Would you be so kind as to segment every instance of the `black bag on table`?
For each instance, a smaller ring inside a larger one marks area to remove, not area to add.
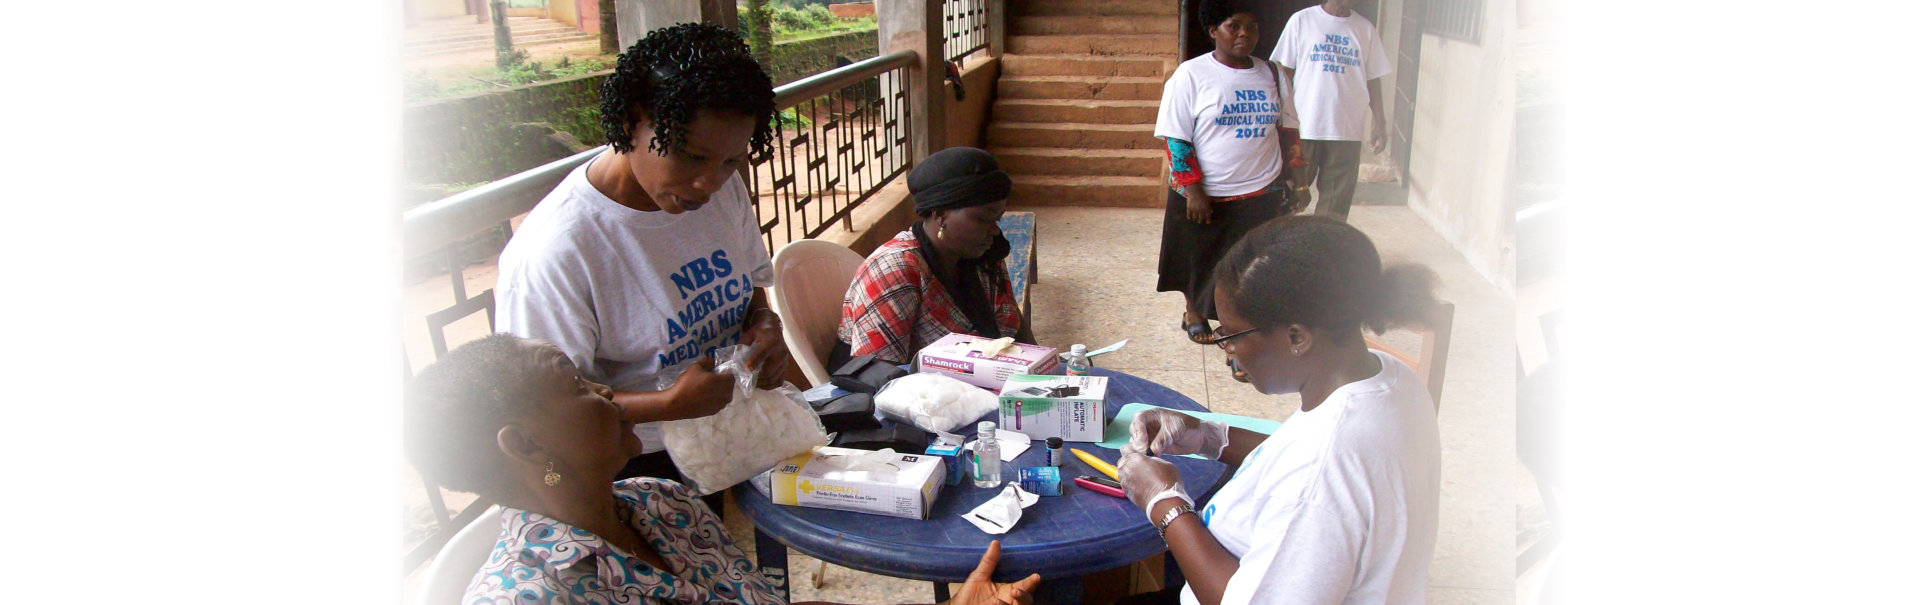
[[[871,395],[876,392],[889,381],[907,375],[908,371],[870,355],[865,355],[852,358],[833,372],[830,380],[833,385],[851,392]]]
[[[816,413],[827,432],[834,433],[881,428],[881,422],[875,415],[874,403],[871,395],[863,393],[849,393],[832,399],[810,404]]]

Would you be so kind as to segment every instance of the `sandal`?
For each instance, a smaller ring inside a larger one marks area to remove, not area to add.
[[[1250,383],[1250,379],[1241,368],[1230,359],[1225,364],[1230,368],[1232,378],[1237,381],[1243,383]]]
[[[1200,322],[1192,324],[1186,324],[1183,316],[1181,325],[1182,329],[1191,341],[1197,344],[1214,344],[1213,331],[1204,319]]]

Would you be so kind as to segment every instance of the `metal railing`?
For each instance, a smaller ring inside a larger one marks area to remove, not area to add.
[[[973,53],[984,51],[990,46],[988,0],[942,0],[942,39],[947,61],[958,61]]]
[[[750,194],[759,202],[755,208],[770,252],[793,240],[817,237],[837,222],[850,231],[852,211],[910,168],[911,110],[907,95],[907,73],[918,59],[911,51],[900,51],[811,76],[776,89],[777,127],[772,154],[753,159],[746,184]]]
[[[903,51],[861,61],[776,88],[776,141],[770,153],[754,159],[741,175],[754,201],[761,231],[771,252],[791,240],[821,236],[836,223],[851,231],[853,211],[911,168],[911,109],[908,100],[908,73],[919,60],[913,52]],[[494,300],[489,266],[469,271],[469,265],[491,257],[495,249],[469,250],[469,240],[496,230],[511,238],[513,220],[527,213],[572,171],[605,150],[603,145],[404,212],[401,249],[407,263],[444,258],[449,270],[445,282],[408,285],[405,350],[407,376],[461,343],[493,331]],[[491,504],[482,499],[451,515],[439,486],[424,485],[434,527],[422,542],[412,546],[402,561],[409,571],[433,556],[458,530]],[[415,301],[416,297],[452,301],[451,305]]]

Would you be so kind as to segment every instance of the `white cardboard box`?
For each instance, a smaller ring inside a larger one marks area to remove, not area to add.
[[[776,504],[832,509],[914,519],[926,519],[944,483],[946,472],[940,456],[920,454],[892,453],[881,455],[874,451],[822,446],[787,460],[753,479],[753,485]],[[857,456],[867,456],[863,464],[853,465],[854,470],[844,470],[845,463]]]
[[[1065,441],[1098,442],[1104,440],[1105,420],[1105,398],[1108,380],[1105,376],[1014,375],[1007,378],[1000,394],[1000,419],[998,426],[1026,434],[1036,440],[1057,436]],[[1070,396],[1052,397],[1058,387],[1077,387],[1078,392]]]
[[[921,349],[915,356],[916,371],[945,374],[973,385],[989,389],[998,389],[1011,375],[1044,373],[1053,369],[1058,363],[1056,348],[1015,342],[1013,350],[991,357],[965,349],[961,345],[980,340],[991,340],[977,336],[953,333],[948,335]]]

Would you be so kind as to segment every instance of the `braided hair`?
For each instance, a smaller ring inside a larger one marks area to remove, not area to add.
[[[1377,251],[1366,235],[1345,222],[1321,216],[1297,215],[1272,220],[1252,230],[1227,252],[1215,267],[1216,292],[1230,296],[1235,306],[1255,328],[1279,328],[1293,323],[1328,332],[1336,337],[1357,336],[1362,325],[1379,334],[1394,326],[1422,324],[1434,303],[1435,273],[1423,264],[1396,264],[1383,267]]]
[[[601,123],[607,142],[619,153],[634,152],[635,128],[643,115],[651,121],[654,133],[648,149],[662,156],[685,145],[687,125],[695,119],[698,110],[734,112],[755,119],[756,126],[749,145],[753,157],[763,157],[771,150],[774,97],[771,80],[751,55],[747,45],[732,31],[708,24],[688,23],[655,30],[620,55],[615,70],[601,85]]]

